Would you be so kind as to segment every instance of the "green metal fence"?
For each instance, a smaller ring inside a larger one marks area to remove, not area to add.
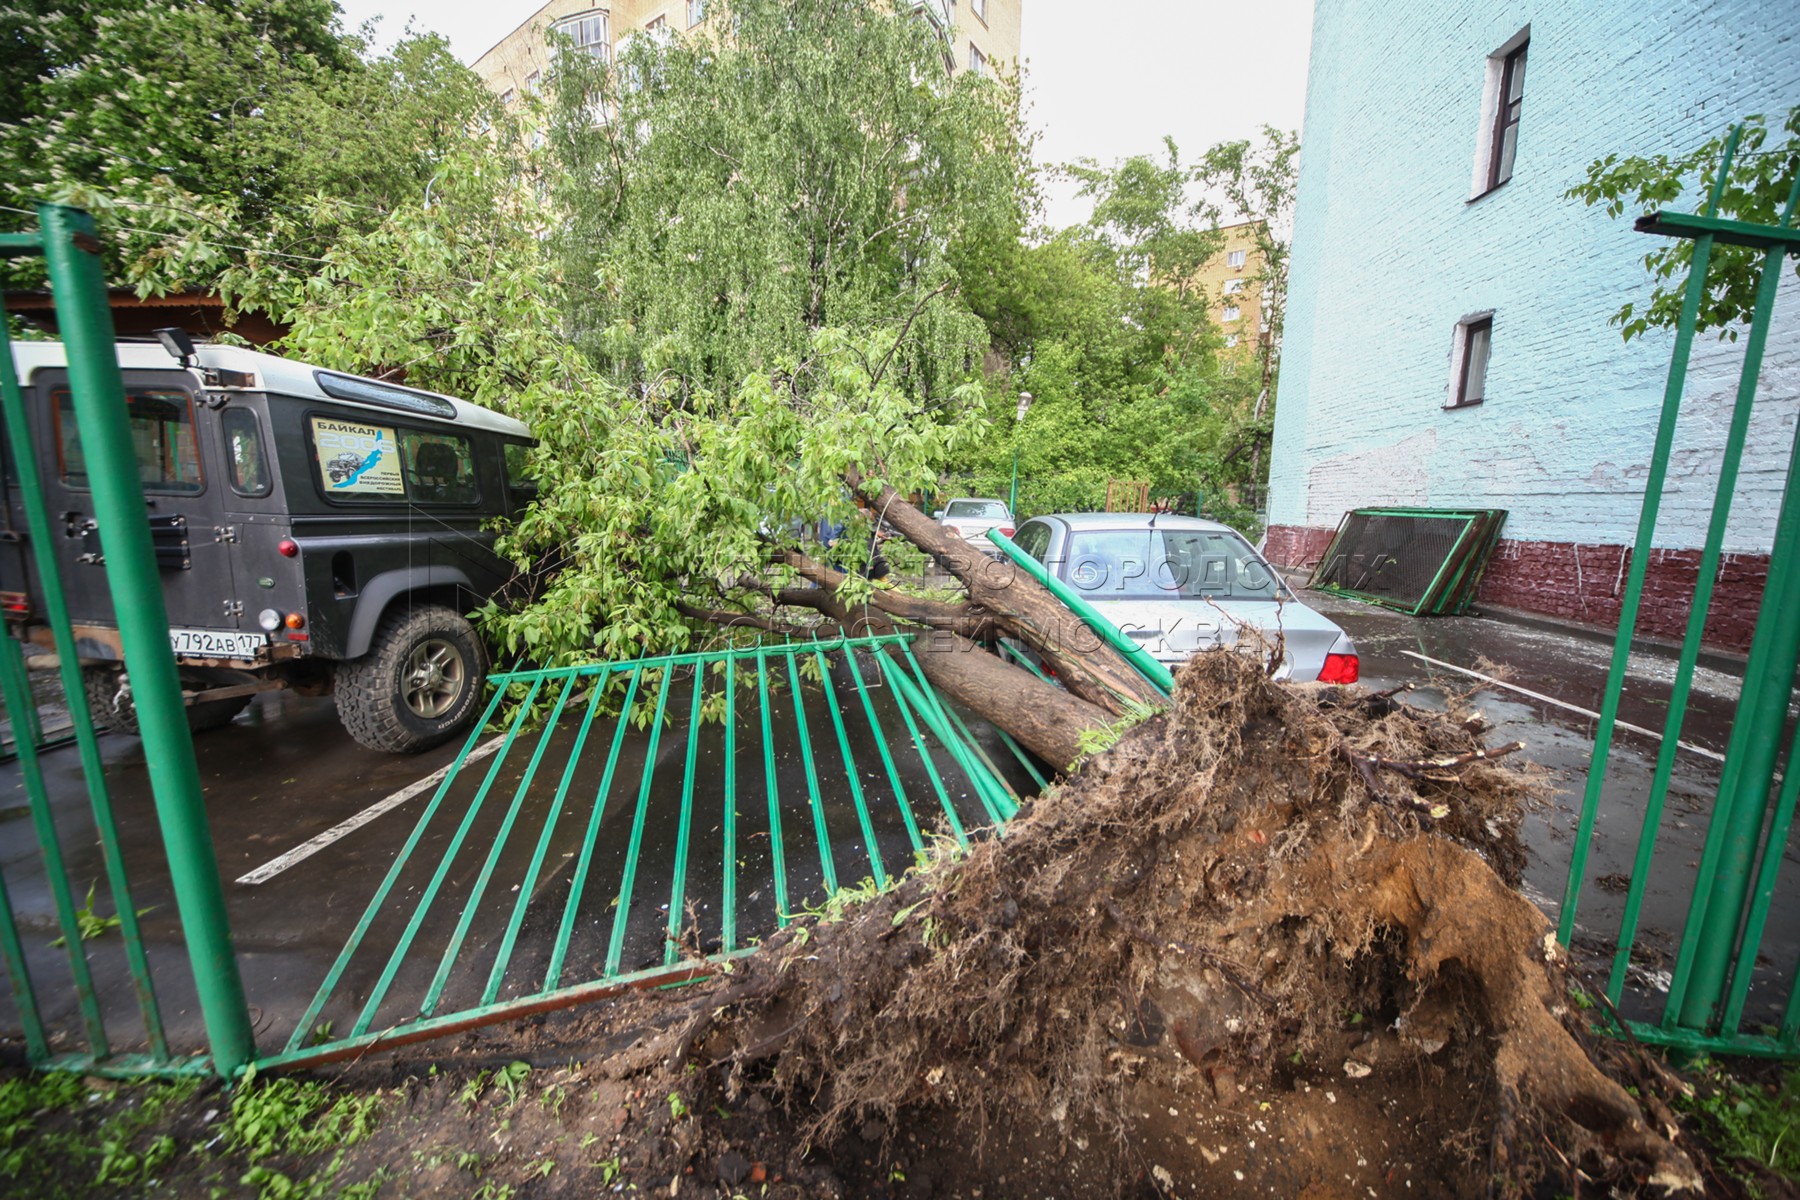
[[[1786,743],[1785,767],[1778,772],[1800,650],[1800,428],[1798,424],[1771,549],[1769,570],[1721,777],[1661,1020],[1626,1022],[1637,1039],[1692,1051],[1800,1058],[1800,965],[1758,963],[1800,787],[1800,729]],[[1559,926],[1559,937],[1566,946],[1574,933],[1621,697],[1701,304],[1707,293],[1715,243],[1750,246],[1763,252],[1757,296],[1694,594],[1618,934],[1606,995],[1618,1006],[1635,949],[1677,751],[1724,541],[1785,255],[1800,244],[1794,221],[1800,178],[1795,180],[1778,227],[1721,219],[1715,216],[1741,130],[1729,136],[1704,214],[1653,213],[1637,222],[1642,231],[1694,240],[1692,262],[1628,577]],[[1789,994],[1778,1021],[1746,1028],[1746,1002],[1754,981],[1774,982],[1785,971]]]
[[[484,733],[474,733],[435,792],[282,1049],[259,1062],[263,1069],[311,1065],[637,987],[660,986],[702,975],[841,891],[887,887],[939,838],[963,845],[981,828],[1000,829],[1018,810],[1020,787],[1042,782],[1038,764],[1002,734],[986,745],[932,689],[906,635],[809,643],[783,643],[498,676],[483,724],[502,718],[502,743],[477,781],[463,769]]]
[[[232,945],[176,669],[119,369],[97,238],[91,218],[74,209],[44,204],[38,232],[0,235],[0,256],[44,258],[68,354],[68,382],[87,460],[94,510],[176,903],[211,1057],[171,1047],[163,1022],[93,725],[89,719],[71,624],[52,550],[54,537],[31,447],[28,415],[4,325],[0,325],[0,405],[11,483],[25,517],[24,537],[41,581],[44,604],[88,795],[93,835],[101,847],[107,894],[94,906],[109,905],[119,936],[91,944],[83,938],[82,906],[77,905],[41,756],[45,748],[32,719],[16,722],[15,752],[54,913],[79,1030],[59,1030],[46,1017],[46,990],[62,982],[40,957],[35,969],[2,875],[0,879],[0,943],[29,1058],[35,1064],[102,1073],[213,1071],[229,1077],[253,1058],[251,1027]],[[122,956],[142,1036],[109,1025],[96,971],[112,956]],[[0,696],[14,715],[31,714],[35,704],[20,642],[0,637]]]

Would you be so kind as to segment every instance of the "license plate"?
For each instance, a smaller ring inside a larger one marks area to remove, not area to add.
[[[186,628],[171,628],[170,633],[171,650],[178,656],[253,660],[267,643],[266,634]]]

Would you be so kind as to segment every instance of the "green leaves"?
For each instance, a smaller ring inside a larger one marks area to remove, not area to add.
[[[1588,165],[1586,178],[1565,194],[1590,206],[1599,206],[1611,218],[1677,206],[1700,211],[1716,183],[1726,138],[1722,133],[1683,155],[1623,156],[1611,154]],[[1800,105],[1790,110],[1781,128],[1788,136],[1780,144],[1770,144],[1767,117],[1746,117],[1737,152],[1721,191],[1717,215],[1762,224],[1779,224],[1800,171]],[[1715,244],[1711,257],[1707,293],[1700,303],[1697,330],[1717,330],[1721,339],[1736,340],[1737,326],[1749,320],[1753,307],[1762,254],[1750,247]],[[1652,284],[1649,302],[1628,302],[1611,318],[1627,341],[1654,328],[1674,328],[1678,321],[1693,250],[1691,239],[1670,239],[1642,258]]]

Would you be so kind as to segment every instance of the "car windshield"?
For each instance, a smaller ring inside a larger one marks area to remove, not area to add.
[[[1241,537],[1227,531],[1130,529],[1075,531],[1071,537],[1067,561],[1067,578],[1088,600],[1212,598],[1216,599],[1273,600],[1282,597],[1282,588],[1272,570]]]
[[[1005,520],[1009,515],[1005,505],[999,501],[979,500],[956,500],[950,502],[945,511],[945,518]]]

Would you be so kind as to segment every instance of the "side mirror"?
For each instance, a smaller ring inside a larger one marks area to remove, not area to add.
[[[941,520],[944,515],[944,510],[935,510],[932,515],[934,520]]]

